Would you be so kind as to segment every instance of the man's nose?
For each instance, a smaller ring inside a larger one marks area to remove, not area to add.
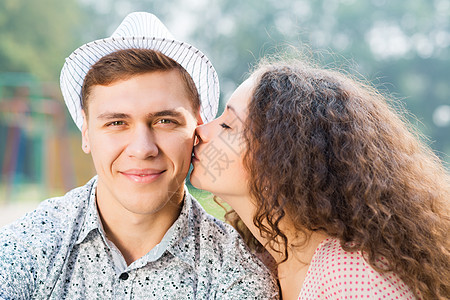
[[[154,133],[149,126],[144,125],[140,125],[135,128],[131,134],[129,142],[127,146],[126,152],[130,157],[134,157],[140,159],[146,159],[150,157],[154,157],[158,155],[159,150],[155,140],[155,136]]]

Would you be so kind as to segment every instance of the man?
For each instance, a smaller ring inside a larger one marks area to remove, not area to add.
[[[190,45],[174,40],[161,22],[153,15],[146,13],[134,13],[127,16],[110,38],[89,43],[75,50],[66,61],[61,74],[61,88],[70,113],[81,130],[83,151],[91,154],[98,175],[84,186],[71,191],[63,197],[46,200],[33,212],[0,231],[0,298],[11,299],[45,298],[66,299],[130,298],[135,299],[266,299],[279,297],[276,286],[267,269],[249,253],[235,231],[206,213],[184,187],[184,181],[189,169],[196,125],[212,119],[216,115],[218,100],[218,79],[213,67],[202,53]]]

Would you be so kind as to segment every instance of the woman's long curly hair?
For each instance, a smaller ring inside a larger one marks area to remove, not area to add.
[[[287,247],[294,247],[280,228],[280,221],[286,218],[293,222],[296,232],[307,239],[308,232],[321,231],[340,240],[342,247],[348,251],[360,250],[366,254],[366,259],[371,266],[380,272],[393,271],[418,295],[426,299],[448,299],[450,295],[449,215],[450,181],[448,174],[440,161],[407,124],[387,103],[387,98],[368,85],[359,82],[339,72],[310,67],[299,61],[261,65],[255,73],[256,83],[248,109],[248,116],[245,122],[244,137],[247,147],[244,157],[244,164],[249,173],[249,188],[257,208],[253,221],[263,236],[269,238],[271,247],[275,250],[280,248],[273,245],[281,243],[286,250],[282,253],[287,260]],[[379,269],[375,263],[382,256],[389,262],[389,269]]]

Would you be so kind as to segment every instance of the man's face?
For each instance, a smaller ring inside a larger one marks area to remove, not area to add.
[[[193,144],[194,131],[197,124],[198,113],[193,111],[192,102],[187,95],[184,84],[178,70],[159,72],[153,72],[135,76],[129,79],[115,82],[107,86],[93,86],[89,99],[89,109],[82,128],[83,150],[91,153],[98,176],[97,201],[101,205],[128,211],[135,214],[153,214],[178,209],[183,195],[183,184],[189,169]]]

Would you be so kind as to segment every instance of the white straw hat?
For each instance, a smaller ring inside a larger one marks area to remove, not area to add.
[[[60,83],[63,96],[69,111],[76,125],[80,130],[83,123],[81,100],[81,90],[85,76],[93,64],[106,55],[119,50],[135,48],[156,50],[178,62],[191,76],[198,90],[201,103],[200,114],[204,122],[212,121],[217,113],[219,98],[219,83],[217,73],[209,60],[201,51],[186,43],[174,39],[172,35],[157,17],[150,13],[142,12],[135,12],[126,16],[114,33],[108,38],[98,40],[85,44],[74,51],[66,60],[61,72]]]

